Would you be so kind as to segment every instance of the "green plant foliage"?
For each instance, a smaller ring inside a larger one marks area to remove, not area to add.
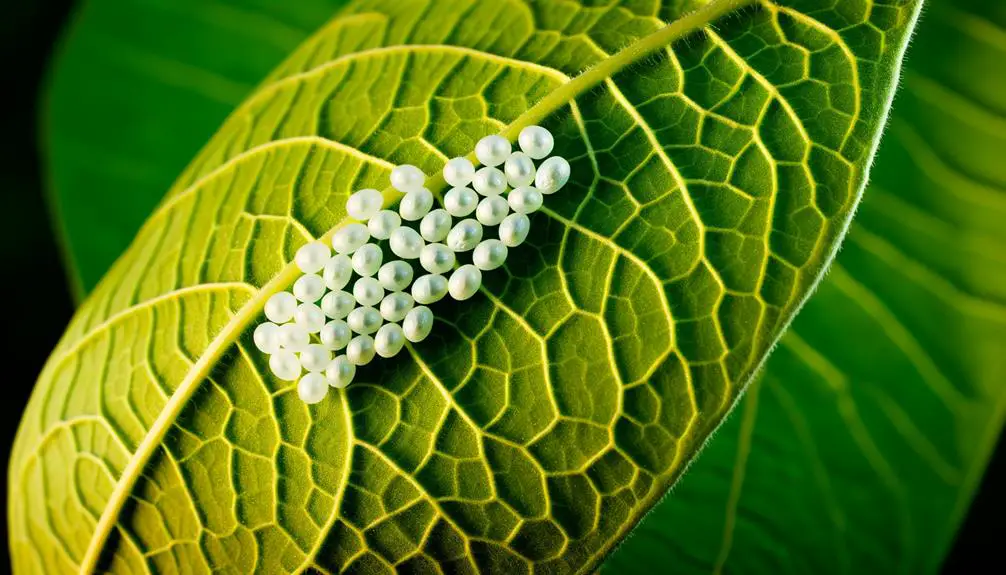
[[[1006,12],[1000,2],[936,0],[929,4],[908,56],[903,81],[866,195],[836,263],[772,355],[765,372],[679,484],[607,562],[611,573],[658,572],[661,565],[677,565],[676,572],[801,573],[937,573],[1002,427],[1006,400],[1004,346],[1006,339],[1006,186],[1006,66]]]
[[[18,437],[11,463],[11,536],[16,568],[55,572],[98,565],[114,570],[231,568],[272,572],[314,566],[326,570],[450,569],[499,571],[591,569],[672,484],[727,411],[824,269],[853,212],[886,110],[901,53],[919,3],[842,2],[828,11],[802,0],[737,9],[742,2],[715,1],[685,18],[681,6],[498,2],[358,2],[299,49],[235,112],[181,176],[130,246],[86,301],[42,374]],[[472,301],[439,307],[436,335],[398,360],[376,363],[361,374],[364,381],[310,409],[298,401],[290,385],[273,380],[250,344],[249,331],[268,295],[289,285],[297,272],[286,262],[308,237],[327,237],[343,218],[342,203],[352,189],[385,182],[391,163],[411,162],[436,173],[447,156],[467,152],[479,135],[499,131],[512,137],[521,126],[541,120],[557,134],[557,149],[572,160],[575,181],[534,219],[530,245]]]

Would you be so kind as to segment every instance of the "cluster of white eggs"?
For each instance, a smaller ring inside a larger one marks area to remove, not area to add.
[[[347,200],[346,211],[353,221],[333,234],[330,246],[316,241],[299,248],[294,261],[302,273],[291,289],[271,296],[265,304],[266,321],[257,326],[253,337],[256,348],[269,355],[269,366],[276,378],[298,382],[298,396],[308,404],[323,400],[329,387],[343,388],[353,380],[357,368],[379,356],[389,358],[400,352],[407,340],[417,344],[430,334],[435,316],[427,306],[449,295],[459,301],[470,299],[482,284],[482,273],[503,266],[509,249],[524,243],[531,227],[528,215],[542,206],[543,196],[558,191],[570,178],[570,166],[564,158],[549,155],[554,147],[551,132],[537,125],[524,128],[518,136],[520,151],[512,152],[510,141],[500,135],[487,136],[479,141],[474,149],[481,168],[462,156],[447,161],[442,174],[451,188],[443,197],[443,208],[434,209],[434,196],[425,186],[425,175],[415,166],[401,165],[390,173],[391,186],[404,194],[396,211],[383,209],[384,195],[374,188],[357,191]],[[487,227],[497,227],[497,238],[485,238]],[[471,263],[460,263],[459,256],[470,251]],[[387,258],[382,243],[395,256]],[[543,160],[536,168],[534,160]]]

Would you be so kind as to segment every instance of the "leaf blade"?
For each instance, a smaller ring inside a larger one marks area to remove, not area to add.
[[[794,107],[762,95],[761,107],[807,142],[784,138],[762,145],[765,155],[807,159],[806,178],[848,151],[847,180],[832,183],[827,226],[786,232],[805,237],[788,249],[806,275],[790,279],[790,294],[772,311],[759,310],[756,297],[742,297],[769,264],[768,248],[744,247],[765,266],[752,273],[735,260],[730,232],[713,234],[720,250],[706,249],[706,220],[734,216],[717,228],[744,228],[727,207],[697,204],[690,187],[725,202],[732,196],[722,181],[759,175],[757,153],[745,158],[735,139],[753,138],[763,120],[732,99],[742,87],[745,34],[776,34],[771,23],[784,21],[822,48],[832,45],[800,12],[767,4],[713,30],[664,52],[651,69],[625,71],[606,81],[603,91],[570,103],[570,116],[550,117],[561,150],[591,179],[577,182],[536,220],[538,256],[507,268],[511,280],[487,287],[487,301],[448,311],[438,350],[427,344],[414,364],[396,363],[380,386],[361,384],[346,392],[347,408],[326,406],[306,414],[285,387],[269,380],[236,340],[268,293],[290,284],[296,272],[285,262],[304,237],[330,234],[348,190],[387,178],[387,161],[409,161],[435,171],[445,154],[470,149],[469,133],[497,130],[524,111],[501,97],[527,82],[528,67],[499,66],[498,56],[455,58],[424,43],[412,45],[405,57],[375,48],[354,53],[367,56],[339,61],[340,44],[323,39],[292,59],[303,64],[323,45],[323,75],[299,75],[288,91],[282,71],[224,126],[175,186],[155,218],[81,313],[120,308],[158,287],[144,284],[145,271],[163,269],[157,258],[172,247],[166,229],[185,239],[169,283],[195,284],[234,274],[261,288],[248,304],[227,310],[222,325],[195,336],[195,360],[154,419],[109,499],[100,514],[98,534],[84,552],[84,564],[140,558],[129,550],[159,549],[148,529],[159,511],[119,513],[134,497],[157,511],[144,472],[171,474],[183,485],[200,483],[193,494],[199,546],[176,552],[209,564],[217,547],[253,539],[265,570],[292,569],[282,548],[335,569],[422,559],[411,555],[436,530],[460,541],[472,568],[526,567],[531,558],[547,569],[569,562],[589,568],[666,487],[730,403],[821,270],[858,196],[867,149],[856,144],[854,127],[874,134],[881,119],[830,118],[845,128],[836,136],[815,120],[803,121]],[[249,474],[229,473],[214,462],[229,458],[254,468],[242,452],[265,453],[303,478],[319,467],[322,423],[346,432],[347,443],[319,476],[328,488],[277,481],[270,492],[283,516],[262,528],[284,544],[255,539],[244,525],[240,494]],[[490,104],[459,137],[438,136],[427,119],[436,144],[425,150],[405,121],[417,106],[446,93],[451,104],[473,98]],[[724,103],[724,117],[700,132],[696,123],[663,135],[649,125],[668,105],[653,105],[647,95],[669,95],[645,84],[648,75],[684,86],[677,109],[693,122]],[[626,184],[618,209],[636,203],[638,214],[580,223],[581,214],[597,210],[595,191],[605,178]],[[269,413],[276,428],[257,442],[214,419],[199,420],[203,410],[236,421],[239,413]],[[763,180],[738,180],[762,218],[750,233],[768,234]],[[439,31],[389,2],[382,11],[408,23],[404,42]],[[413,69],[433,77],[399,82],[391,95],[367,89],[373,78],[405,77]],[[523,101],[547,101],[552,85],[535,80],[518,93]],[[357,548],[347,554],[318,553],[330,542],[319,525],[344,535],[333,543]],[[600,287],[579,263],[584,254],[607,265]],[[519,464],[539,481],[514,484],[502,470]],[[619,156],[640,158],[643,177],[611,161]],[[694,144],[676,147],[673,141],[694,135],[731,162]],[[622,128],[621,138],[585,127],[588,120]],[[659,34],[663,23],[650,16],[635,18],[635,34],[644,23]],[[809,139],[810,131],[847,151],[832,153]],[[745,342],[742,318],[755,318],[760,328]],[[401,413],[398,421],[367,409],[376,403]],[[886,102],[882,79],[862,93]],[[732,290],[722,318],[712,317],[723,291]],[[705,76],[704,59],[716,59],[719,77]],[[249,256],[234,260],[225,249],[235,245]],[[662,233],[673,254],[654,250]],[[389,104],[386,110],[366,110],[363,101]],[[444,61],[461,81],[456,86],[443,72]],[[79,550],[60,541],[71,563]],[[476,375],[458,374],[456,364],[468,365]],[[462,431],[443,428],[449,419]]]

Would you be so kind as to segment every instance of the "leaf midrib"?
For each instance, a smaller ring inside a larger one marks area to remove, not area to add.
[[[236,313],[209,345],[178,386],[130,458],[106,503],[80,565],[80,573],[94,572],[106,543],[116,524],[123,507],[145,467],[162,442],[168,431],[195,392],[227,349],[236,342],[254,318],[258,317],[268,297],[292,285],[300,273],[296,265],[291,261]],[[560,108],[621,70],[639,61],[673,42],[701,29],[717,19],[754,3],[759,0],[712,0],[709,4],[636,41],[549,93],[499,133],[512,142],[524,127],[539,123]],[[336,231],[353,220],[346,217],[317,239],[328,243]],[[389,206],[398,201],[400,194],[391,187],[383,191],[384,205]],[[446,186],[443,176],[439,174],[429,180],[429,189],[437,191]]]

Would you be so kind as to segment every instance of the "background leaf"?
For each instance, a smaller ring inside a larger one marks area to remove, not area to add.
[[[925,14],[907,58],[905,75],[864,201],[836,263],[773,354],[762,377],[685,476],[608,561],[611,573],[652,572],[672,563],[678,572],[801,573],[928,573],[938,571],[1002,428],[1006,393],[1006,227],[1006,165],[1001,158],[1006,146],[1006,16],[1002,2],[934,0]]]
[[[234,340],[254,317],[266,294],[289,282],[293,272],[279,267],[304,238],[332,229],[347,190],[387,177],[383,158],[439,167],[442,156],[468,150],[476,137],[512,120],[566,79],[544,68],[504,61],[469,50],[538,61],[568,75],[661,25],[637,7],[571,9],[535,3],[528,37],[484,36],[490,29],[513,29],[522,13],[495,6],[468,13],[440,2],[417,23],[411,6],[397,19],[357,17],[377,29],[334,25],[279,69],[270,85],[214,137],[78,316],[39,383],[12,459],[14,542],[22,566],[39,559],[58,569],[89,558],[102,548],[109,566],[234,561],[236,556],[268,571],[317,561],[328,568],[472,559],[482,568],[515,569],[527,560],[589,566],[669,484],[733,399],[816,277],[851,210],[889,92],[890,74],[916,7],[877,5],[867,14],[834,10],[807,16],[797,8],[767,6],[721,22],[716,33],[695,36],[579,98],[573,112],[548,117],[565,153],[574,156],[581,177],[566,196],[535,222],[537,256],[513,266],[480,304],[444,308],[440,346],[420,346],[415,358],[383,366],[379,386],[359,385],[317,411],[304,409]],[[316,78],[299,72],[380,38],[428,46],[380,52],[375,64],[332,65]],[[413,74],[394,97],[384,98],[371,65]],[[460,68],[421,106],[444,64]],[[97,539],[78,528],[101,516]],[[446,34],[464,50],[432,48]],[[42,489],[60,514],[40,506]],[[678,7],[665,7],[658,16],[673,21]],[[426,124],[423,110],[446,121]],[[605,278],[592,271],[599,263],[611,271]],[[326,144],[335,139],[362,151]]]

